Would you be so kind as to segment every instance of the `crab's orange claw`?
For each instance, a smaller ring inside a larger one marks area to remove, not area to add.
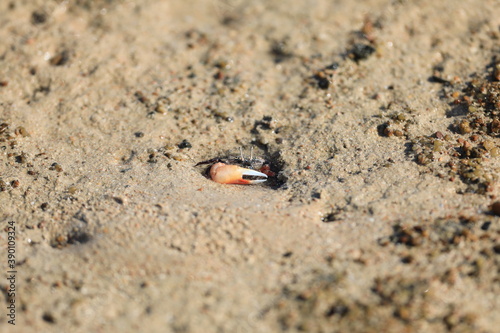
[[[222,163],[216,163],[211,167],[210,172],[210,176],[213,181],[224,184],[256,184],[264,182],[267,180],[267,175],[263,173],[250,169],[243,168],[236,165],[229,165]]]

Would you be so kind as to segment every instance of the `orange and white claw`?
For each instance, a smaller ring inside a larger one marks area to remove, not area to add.
[[[256,184],[264,182],[267,180],[267,175],[263,173],[250,169],[240,167],[236,165],[228,165],[220,162],[213,165],[210,170],[210,176],[213,181],[224,184]]]

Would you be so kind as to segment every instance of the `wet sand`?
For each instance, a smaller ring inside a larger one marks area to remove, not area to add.
[[[0,177],[1,271],[7,273],[8,230],[16,226],[16,297],[8,297],[9,282],[2,280],[0,332],[299,332],[494,332],[500,325],[499,272],[499,218],[490,205],[498,200],[499,143],[500,7],[497,0],[433,1],[261,1],[44,1],[0,3]],[[261,186],[220,185],[208,179],[199,161],[241,154],[265,158],[274,174]],[[15,299],[16,326],[9,325],[6,306]]]

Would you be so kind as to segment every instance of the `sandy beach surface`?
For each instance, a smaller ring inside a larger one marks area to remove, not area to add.
[[[500,168],[500,4],[498,0],[377,0],[249,1],[235,0],[141,1],[87,0],[65,1],[0,1],[0,246],[1,292],[0,332],[497,332],[500,325],[500,202],[499,172]],[[207,165],[195,166],[198,162],[216,158],[242,158],[262,158],[269,167],[268,181],[260,185],[217,184],[206,176]]]

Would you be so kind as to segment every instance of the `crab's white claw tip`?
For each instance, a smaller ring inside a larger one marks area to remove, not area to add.
[[[265,182],[267,179],[267,175],[261,172],[256,171],[251,169],[242,169],[245,171],[242,171],[242,179],[244,175],[245,176],[256,177],[261,177],[261,179],[247,179],[245,180],[249,183],[247,184],[257,184]]]

